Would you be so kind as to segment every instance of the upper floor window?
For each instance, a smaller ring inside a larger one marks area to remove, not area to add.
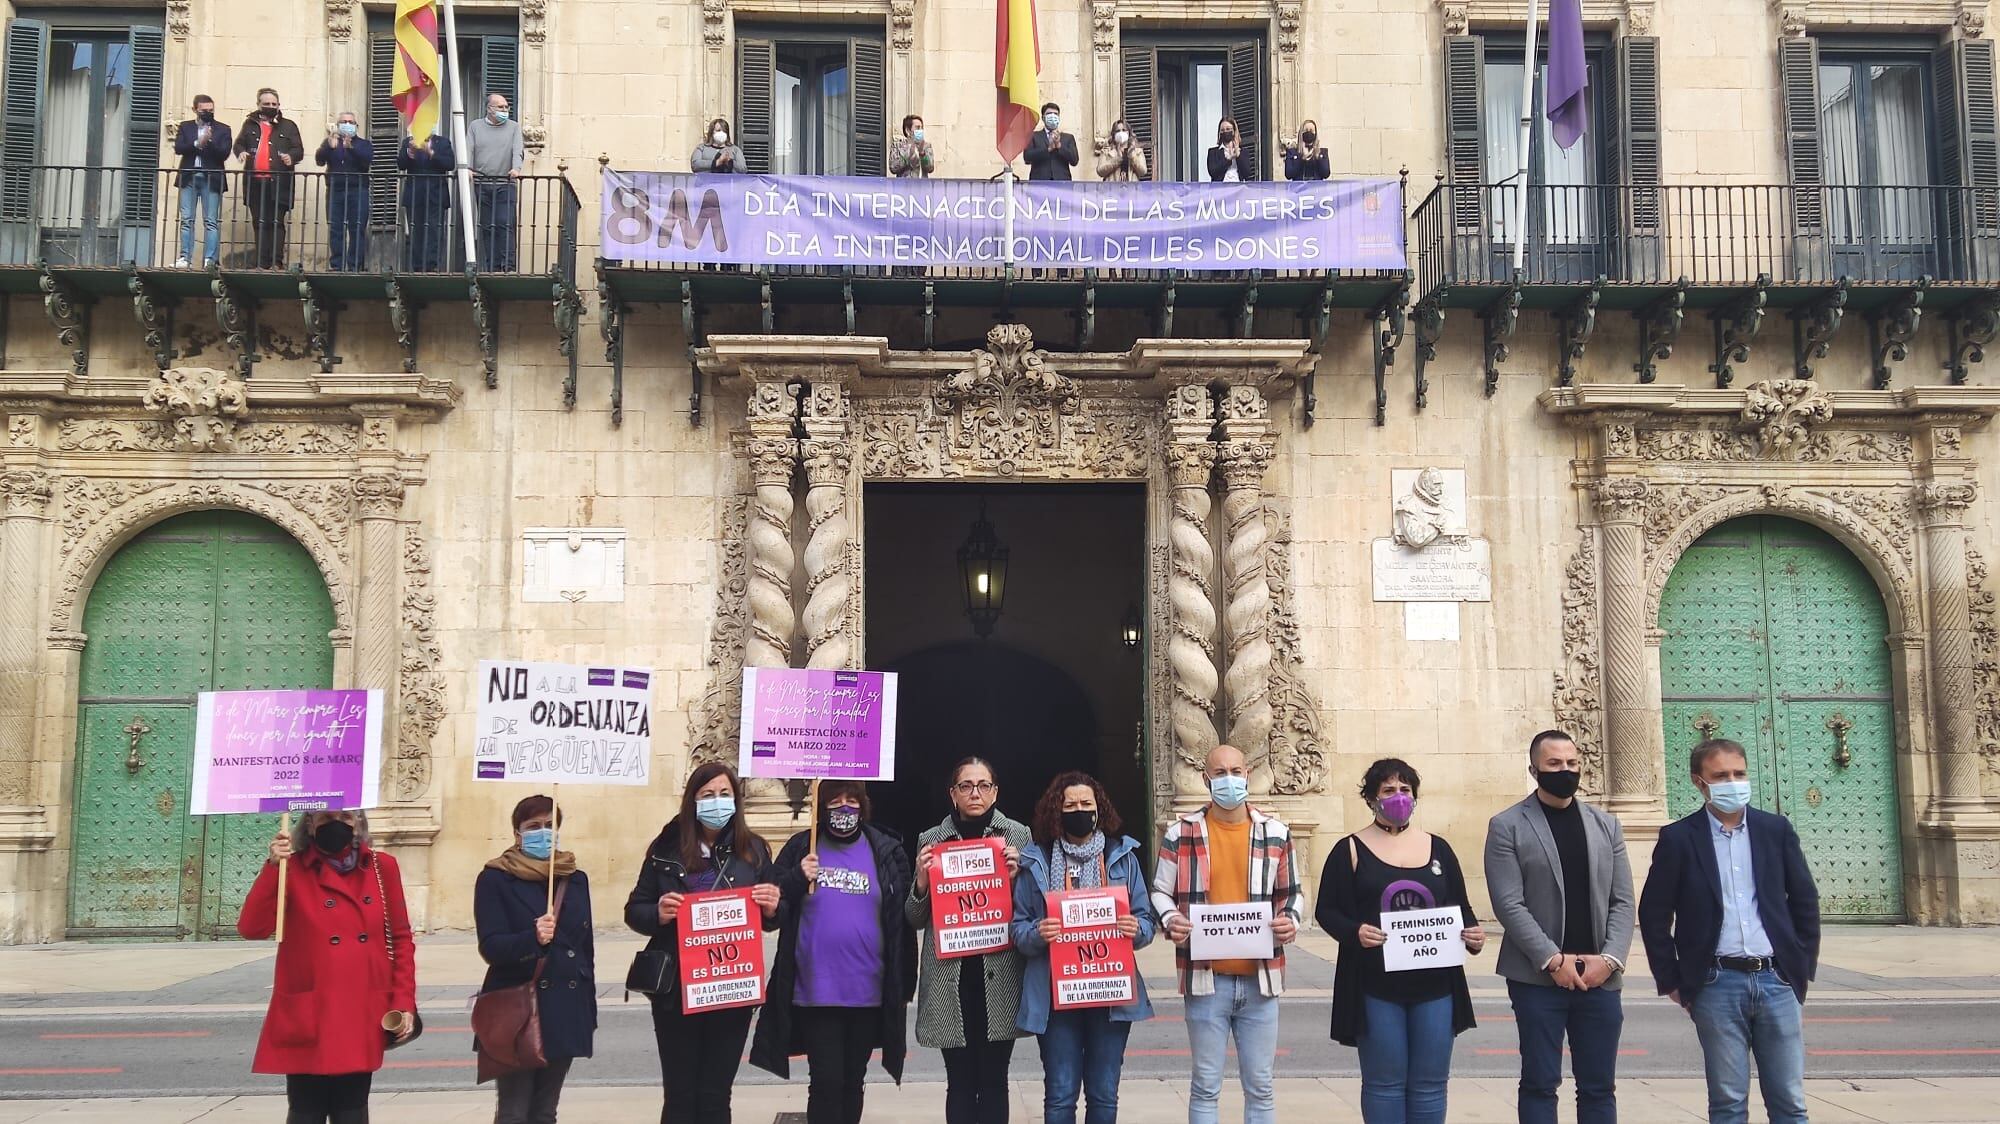
[[[507,99],[515,120],[521,120],[518,18],[509,16],[461,16],[458,20],[460,74],[451,74],[449,58],[440,41],[440,62],[443,69],[438,128],[448,137],[451,132],[451,113],[462,101],[470,121],[483,113],[488,93],[500,93]],[[381,228],[396,223],[396,160],[406,129],[392,99],[396,50],[392,14],[372,11],[368,16],[369,50],[368,95],[362,122],[375,151],[371,165],[371,223]],[[358,107],[332,106],[328,115]]]
[[[1613,178],[1607,174],[1605,134],[1609,108],[1605,97],[1608,48],[1595,43],[1586,52],[1589,103],[1583,135],[1567,149],[1557,145],[1547,113],[1547,50],[1538,53],[1538,76],[1533,95],[1533,120],[1526,163],[1534,190],[1529,195],[1529,230],[1538,241],[1553,244],[1595,242],[1600,229],[1602,204],[1596,188]],[[1487,39],[1484,65],[1483,112],[1485,143],[1485,181],[1489,184],[1514,184],[1523,167],[1519,123],[1523,88],[1524,42]],[[1514,210],[1511,187],[1498,194],[1493,222],[1496,240],[1512,243]]]
[[[1121,57],[1122,111],[1126,123],[1147,152],[1154,180],[1191,182],[1211,179],[1206,156],[1217,143],[1218,124],[1226,117],[1234,119],[1253,177],[1268,177],[1266,127],[1268,102],[1263,75],[1261,37],[1126,35]],[[1090,122],[1076,131],[1098,141],[1108,138],[1113,121]]]
[[[886,170],[886,88],[885,53],[879,34],[835,31],[739,28],[735,130],[749,172],[797,175],[883,175]]]

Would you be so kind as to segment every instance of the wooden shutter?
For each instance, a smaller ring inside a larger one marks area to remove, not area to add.
[[[1154,47],[1142,45],[1126,45],[1121,48],[1121,113],[1135,141],[1139,143],[1145,153],[1153,179],[1161,179],[1165,175],[1159,164],[1156,137],[1157,61]]]
[[[164,61],[164,31],[159,27],[135,26],[127,30],[130,55],[128,131],[126,141],[122,225],[148,231],[153,230],[161,163]]]
[[[737,80],[738,84],[735,127],[735,140],[742,149],[747,170],[754,173],[770,173],[773,147],[775,44],[772,40],[738,38],[737,43]]]
[[[1824,228],[1824,210],[1821,188],[1824,182],[1821,149],[1817,74],[1818,66],[1818,45],[1815,39],[1789,36],[1779,42],[1779,60],[1782,94],[1783,124],[1793,200],[1793,225],[1796,234],[1818,236]]]
[[[0,112],[0,222],[28,224],[33,220],[35,181],[30,167],[40,159],[40,132],[49,49],[49,29],[44,21],[17,17],[8,25],[5,42],[3,112]],[[26,246],[9,246],[6,260],[21,264]]]
[[[387,229],[396,225],[398,174],[396,163],[405,128],[392,99],[396,46],[392,31],[376,31],[369,35],[366,106],[367,134],[373,147],[371,163],[369,222],[373,227]]]
[[[1477,234],[1481,232],[1485,171],[1483,137],[1483,41],[1479,36],[1448,36],[1445,41],[1444,104],[1448,180],[1452,187],[1453,224],[1458,234]]]
[[[1225,83],[1229,114],[1236,122],[1242,146],[1256,178],[1270,178],[1262,160],[1264,86],[1262,66],[1263,56],[1262,43],[1253,40],[1230,43],[1227,52]]]
[[[1661,140],[1659,62],[1659,41],[1656,37],[1624,37],[1618,44],[1619,101],[1617,157],[1619,182],[1629,190],[1627,222],[1631,233],[1649,235],[1658,233],[1661,221]]]
[[[480,41],[483,91],[469,91],[474,100],[467,108],[468,119],[484,115],[487,94],[498,92],[508,99],[513,121],[522,120],[519,92],[519,42],[516,36],[484,35]]]
[[[849,41],[849,73],[851,100],[851,147],[849,173],[858,176],[880,176],[886,174],[886,64],[884,47],[879,41],[857,38]]]
[[[1996,213],[1995,189],[2000,189],[2000,122],[1996,122],[1995,49],[1991,40],[1971,39],[1946,43],[1933,53],[1932,84],[1935,105],[1934,122],[1939,156],[1938,183],[1944,186],[1981,189],[1973,192],[1944,192],[1949,216],[1972,223],[1969,229],[1962,226],[1956,233],[1990,234],[2000,230],[2000,213]],[[1969,216],[1957,215],[1970,201]]]

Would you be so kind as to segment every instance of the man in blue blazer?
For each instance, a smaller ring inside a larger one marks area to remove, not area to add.
[[[1766,1109],[1772,1124],[1806,1124],[1801,1006],[1816,970],[1820,939],[1819,899],[1797,835],[1786,818],[1749,808],[1752,789],[1745,749],[1735,741],[1711,737],[1692,750],[1689,771],[1705,799],[1704,808],[1662,829],[1639,904],[1640,930],[1659,993],[1672,998],[1691,1014],[1704,1055],[1711,1124],[1741,1124],[1746,1121],[1751,1057],[1755,1056]]]
[[[175,185],[179,192],[180,249],[175,268],[205,267],[219,258],[222,195],[226,190],[227,173],[223,170],[231,148],[232,133],[228,126],[215,120],[215,101],[205,94],[193,98],[194,118],[179,123],[173,148],[179,159]],[[193,259],[196,209],[198,205],[203,210],[204,258]]]

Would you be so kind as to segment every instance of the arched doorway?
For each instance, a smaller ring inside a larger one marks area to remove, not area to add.
[[[215,816],[198,819],[187,814],[196,695],[203,690],[332,687],[333,603],[312,556],[282,529],[255,516],[229,511],[199,511],[168,518],[132,539],[104,566],[85,607],[78,707],[77,799],[71,863],[68,929],[71,937],[209,938],[232,932],[236,911],[259,866],[278,817]]]
[[[1720,524],[1695,542],[1676,564],[1663,593],[1659,615],[1668,811],[1678,817],[1700,806],[1688,772],[1686,752],[1706,735],[1733,738],[1750,751],[1756,806],[1788,816],[1800,835],[1828,916],[1890,918],[1903,916],[1893,697],[1886,611],[1879,589],[1857,558],[1827,533],[1797,520],[1754,515]]]

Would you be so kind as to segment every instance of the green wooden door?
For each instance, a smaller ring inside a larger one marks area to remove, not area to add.
[[[203,690],[332,686],[332,602],[310,554],[280,529],[254,516],[208,510],[170,518],[147,530],[117,553],[99,576],[86,606],[79,704],[78,793],[70,886],[69,932],[73,937],[211,937],[232,934],[236,911],[253,880],[277,817],[188,816],[195,696]]]
[[[1748,749],[1757,806],[1789,816],[1800,835],[1829,917],[1890,918],[1903,916],[1891,677],[1885,608],[1874,582],[1856,558],[1829,535],[1800,521],[1760,516],[1734,520],[1709,531],[1686,552],[1669,579],[1660,607],[1662,682],[1668,809],[1676,817],[1696,809],[1701,801],[1688,775],[1687,752],[1706,735],[1733,738]]]

